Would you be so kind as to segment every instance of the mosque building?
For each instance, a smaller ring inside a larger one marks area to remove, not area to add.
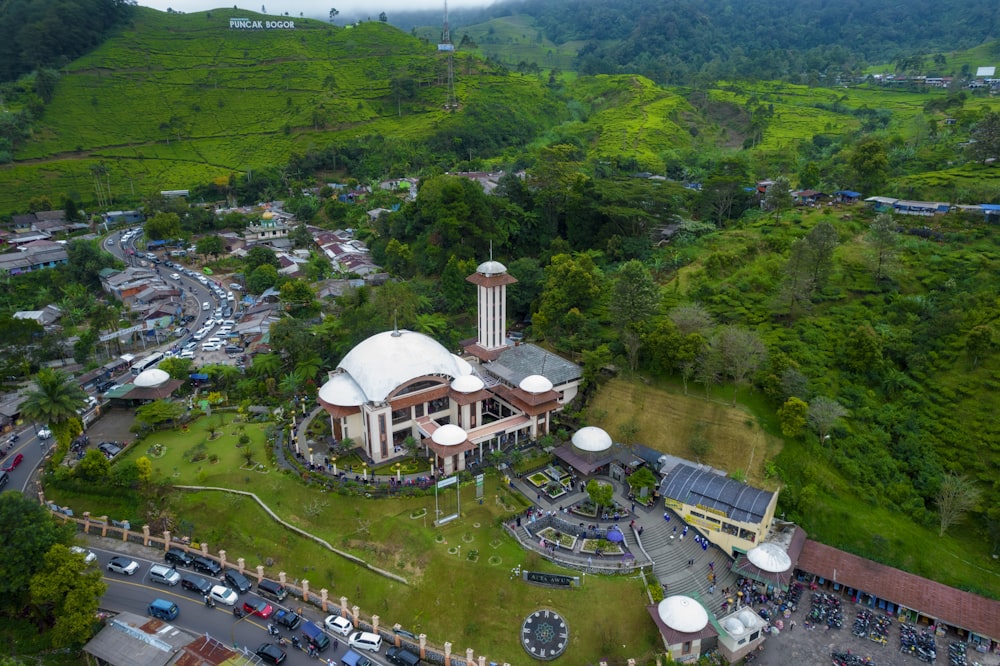
[[[482,455],[509,442],[537,438],[550,432],[552,416],[576,397],[582,375],[580,367],[536,345],[511,341],[506,330],[506,287],[516,282],[502,263],[491,260],[478,265],[476,272],[466,279],[477,287],[477,338],[465,342],[459,356],[425,334],[397,329],[376,334],[358,344],[342,359],[318,392],[318,402],[330,415],[333,435],[337,440],[350,439],[359,444],[374,466],[406,453],[405,440],[412,436],[434,453],[438,470],[446,475],[465,469],[466,457]]]

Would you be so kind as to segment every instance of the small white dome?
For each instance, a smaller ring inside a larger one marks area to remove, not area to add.
[[[747,552],[747,557],[752,564],[764,571],[772,573],[778,573],[786,571],[791,567],[791,562],[790,558],[784,550],[775,543],[765,542]]]
[[[661,620],[667,626],[676,631],[684,633],[693,633],[702,630],[708,623],[708,614],[702,605],[692,598],[680,595],[676,595],[663,599],[658,606],[658,613]]]
[[[432,440],[437,444],[443,446],[452,446],[460,444],[467,440],[467,433],[459,426],[452,424],[446,424],[435,430],[432,436]]]
[[[591,426],[587,426],[577,431],[572,437],[572,442],[575,447],[583,451],[592,452],[600,452],[610,449],[612,445],[612,440],[608,433],[599,427]]]
[[[504,274],[507,270],[503,264],[496,261],[490,260],[480,264],[477,268],[478,273],[488,276]]]
[[[460,393],[466,394],[470,394],[483,389],[485,385],[482,379],[475,375],[470,374],[459,377],[452,381],[451,388]]]
[[[520,382],[519,388],[529,393],[536,394],[544,393],[553,389],[553,385],[551,381],[545,377],[540,375],[529,375]]]
[[[733,617],[730,617],[723,621],[723,626],[729,634],[736,636],[743,634],[747,629],[741,621]]]
[[[169,374],[165,371],[158,368],[150,368],[137,376],[133,382],[134,386],[145,388],[157,387],[163,384],[170,379]]]
[[[760,622],[760,617],[753,612],[745,609],[739,613],[738,617],[742,625],[749,629],[756,627]]]

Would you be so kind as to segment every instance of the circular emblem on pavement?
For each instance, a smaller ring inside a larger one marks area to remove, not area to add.
[[[556,612],[549,610],[539,610],[526,617],[522,624],[521,633],[521,643],[525,650],[534,658],[540,660],[551,660],[560,656],[565,650],[568,644],[568,628],[563,618]]]

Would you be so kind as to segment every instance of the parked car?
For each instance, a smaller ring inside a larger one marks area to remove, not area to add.
[[[199,594],[203,596],[208,595],[211,591],[213,586],[211,582],[200,576],[188,574],[182,577],[181,585],[185,589]]]
[[[84,559],[86,564],[90,564],[96,561],[97,557],[92,551],[83,548],[79,546],[71,546],[70,551],[76,554],[81,554],[85,556]]]
[[[1,471],[11,472],[15,470],[22,461],[23,461],[24,457],[22,453],[17,453],[4,464]]]
[[[43,439],[47,439],[51,437],[53,432],[48,428],[43,428],[38,431],[38,438]]]
[[[114,442],[101,442],[97,448],[110,460],[117,456],[123,449]]]
[[[354,629],[354,627],[350,620],[339,615],[328,615],[324,621],[324,626],[329,631],[344,636],[349,635]]]
[[[239,593],[242,594],[252,591],[252,584],[250,580],[238,571],[229,569],[225,572],[224,579],[227,584]]]
[[[157,564],[150,567],[148,575],[151,582],[170,586],[174,586],[181,581],[181,576],[174,568],[164,565]]]
[[[196,556],[192,563],[192,568],[196,571],[208,574],[214,577],[218,577],[222,573],[222,568],[220,564],[214,560],[201,556]]]
[[[250,615],[255,615],[265,619],[270,618],[274,611],[274,606],[263,600],[255,600],[251,599],[244,602],[243,605],[243,611]]]
[[[209,596],[213,601],[229,606],[234,606],[238,599],[238,595],[230,588],[223,585],[214,585],[209,592]]]
[[[391,646],[386,650],[386,657],[390,662],[399,666],[418,666],[421,662],[419,656],[401,647]]]
[[[280,609],[273,615],[273,621],[277,624],[293,631],[301,624],[302,620],[297,614],[290,610]]]
[[[263,660],[271,664],[280,664],[284,662],[286,658],[286,654],[278,647],[271,643],[263,643],[255,650],[255,654]]]
[[[114,556],[109,561],[107,565],[107,570],[113,572],[131,576],[139,569],[139,564],[135,561],[127,557],[121,556]]]
[[[194,558],[188,552],[181,548],[177,547],[170,547],[166,552],[164,556],[165,561],[171,564],[186,567],[191,567]]]
[[[351,648],[366,650],[373,652],[377,652],[381,649],[382,639],[380,635],[370,632],[358,631],[349,636],[348,643]]]

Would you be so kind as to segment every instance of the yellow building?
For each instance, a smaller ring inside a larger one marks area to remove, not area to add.
[[[728,553],[735,555],[745,552],[760,543],[767,531],[773,518],[777,500],[777,493],[755,488],[727,477],[723,472],[707,467],[680,463],[667,472],[660,485],[660,493],[664,498],[666,506],[672,509],[690,524],[698,526],[708,539]]]

